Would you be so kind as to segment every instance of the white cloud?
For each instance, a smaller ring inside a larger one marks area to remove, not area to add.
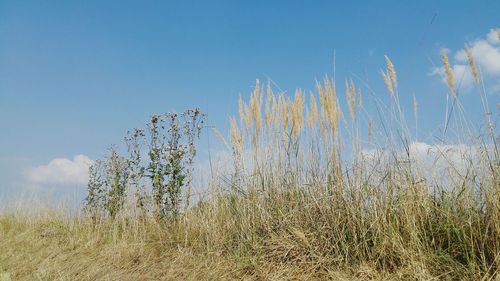
[[[29,175],[29,181],[34,183],[45,184],[67,184],[82,185],[87,183],[88,179],[88,169],[93,162],[91,159],[84,155],[77,155],[72,160],[64,158],[55,158],[46,165],[39,166],[30,171]]]
[[[499,85],[500,85],[500,40],[499,35],[496,29],[491,29],[485,38],[479,38],[469,44],[470,49],[475,61],[476,65],[480,72],[484,80],[489,80],[493,82],[493,87]],[[453,73],[457,83],[460,87],[465,88],[470,87],[474,82],[473,76],[466,55],[465,49],[460,49],[454,53],[452,65]],[[437,74],[443,77],[443,82],[446,83],[443,66],[432,70],[432,74],[435,75]]]
[[[376,176],[384,177],[386,173],[386,164],[396,161],[400,167],[406,164],[411,165],[411,170],[417,178],[423,179],[432,186],[438,186],[448,188],[455,186],[465,179],[467,174],[473,174],[481,177],[486,170],[487,172],[488,160],[487,154],[493,154],[491,149],[480,146],[461,144],[430,144],[419,142],[414,142],[409,145],[408,150],[409,156],[406,152],[387,149],[377,149],[365,150],[361,152],[361,158],[370,171]]]
[[[470,165],[477,166],[477,162],[481,153],[480,148],[475,146],[469,146],[464,144],[446,145],[434,145],[418,142],[414,142],[409,146],[410,156],[426,170],[436,172],[441,169],[453,169],[454,172],[461,174],[465,174]]]
[[[492,44],[486,40],[477,40],[471,44],[470,48],[473,56],[477,65],[482,69],[484,73],[494,75],[500,75],[500,46],[496,46]],[[455,55],[456,60],[461,63],[467,63],[467,58],[465,50],[459,50]]]
[[[491,29],[487,36],[487,40],[492,44],[500,44],[500,34],[499,29],[495,28],[496,29]]]

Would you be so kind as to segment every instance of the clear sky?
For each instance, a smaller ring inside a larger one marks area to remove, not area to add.
[[[381,95],[387,95],[378,71],[384,66],[384,53],[390,56],[398,71],[402,103],[409,106],[414,93],[423,111],[420,122],[423,136],[441,122],[446,87],[439,76],[430,74],[440,64],[439,53],[442,47],[449,48],[451,59],[462,48],[464,42],[490,42],[489,56],[483,58],[491,106],[499,101],[500,62],[492,61],[499,58],[500,48],[494,38],[487,41],[491,29],[500,26],[500,0],[470,1],[193,1],[0,1],[0,194],[19,183],[29,170],[57,158],[72,158],[82,153],[92,159],[100,158],[111,143],[120,143],[127,129],[143,125],[152,113],[158,113],[198,106],[209,115],[209,123],[225,131],[228,116],[236,114],[238,95],[248,95],[257,77],[264,81],[270,78],[283,90],[291,93],[295,88],[314,89],[314,80],[332,72],[334,51],[336,55],[337,77],[355,76],[364,79]],[[480,116],[482,111],[478,97],[464,89],[464,102],[470,104],[470,114]]]

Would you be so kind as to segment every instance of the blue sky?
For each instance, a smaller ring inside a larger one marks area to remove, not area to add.
[[[225,131],[228,116],[236,114],[238,95],[248,95],[257,77],[264,81],[271,77],[281,89],[291,92],[296,88],[313,89],[315,80],[332,71],[335,50],[337,78],[356,76],[367,81],[381,96],[386,94],[379,71],[384,65],[384,54],[388,54],[397,67],[402,104],[411,107],[412,94],[416,95],[423,112],[420,120],[422,135],[430,133],[441,120],[446,88],[440,77],[430,74],[435,66],[440,66],[439,51],[444,47],[449,49],[451,55],[460,50],[466,41],[485,40],[491,29],[499,26],[500,0],[473,1],[226,1],[0,1],[0,175],[0,193],[14,187],[24,172],[57,158],[71,158],[82,153],[92,159],[101,157],[111,143],[120,143],[127,129],[143,125],[151,114],[200,106],[209,116],[209,123]],[[489,97],[492,107],[500,100],[496,83],[498,76],[494,65],[487,78],[491,87]],[[464,103],[470,105],[470,115],[481,117],[482,109],[478,98],[464,89]],[[485,64],[491,63],[491,57],[485,57]]]

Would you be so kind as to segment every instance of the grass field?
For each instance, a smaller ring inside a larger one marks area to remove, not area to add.
[[[239,100],[239,117],[231,118],[228,138],[215,129],[215,134],[232,155],[227,164],[230,168],[217,172],[208,188],[209,195],[196,198],[187,185],[162,185],[154,175],[150,184],[143,174],[121,184],[122,174],[116,170],[104,194],[110,198],[107,205],[98,203],[81,215],[69,216],[62,211],[43,211],[40,215],[5,214],[0,217],[0,280],[295,280],[500,280],[500,160],[494,119],[499,112],[485,107],[486,132],[476,132],[463,113],[455,80],[444,51],[443,64],[449,88],[449,101],[438,143],[426,146],[426,157],[432,157],[430,164],[417,157],[422,146],[411,133],[407,118],[400,104],[396,68],[387,56],[383,77],[390,102],[386,104],[372,97],[383,117],[376,118],[367,113],[363,103],[370,99],[353,80],[345,80],[345,111],[340,105],[342,97],[335,81],[327,77],[317,83],[315,92],[298,91],[292,96],[274,92],[270,85],[257,84],[248,101]],[[156,188],[164,188],[168,199],[155,205]],[[478,99],[487,102],[487,93],[478,90]],[[135,204],[136,194],[145,194],[141,204]],[[409,114],[418,116],[417,101]],[[155,149],[154,141],[145,137],[150,149]],[[470,66],[474,72],[474,61],[471,57]],[[161,206],[167,206],[165,212],[158,211]],[[121,197],[132,204],[120,203]]]

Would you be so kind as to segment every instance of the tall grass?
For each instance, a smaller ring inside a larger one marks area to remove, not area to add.
[[[363,111],[361,90],[349,79],[344,85],[349,116],[341,111],[335,82],[326,77],[316,85],[316,93],[310,93],[309,104],[305,104],[305,93],[299,89],[292,99],[281,93],[275,95],[269,86],[263,88],[258,81],[248,103],[240,100],[240,125],[232,118],[230,135],[235,167],[231,192],[217,196],[209,212],[215,228],[211,231],[225,235],[216,239],[232,251],[261,256],[268,262],[279,264],[306,264],[318,274],[326,273],[333,268],[350,268],[368,265],[377,271],[393,273],[405,268],[410,276],[419,278],[443,277],[480,279],[498,275],[500,260],[500,202],[499,159],[493,124],[488,118],[489,134],[458,151],[450,153],[454,146],[439,144],[435,146],[434,162],[443,157],[440,169],[445,172],[433,177],[420,161],[400,104],[396,70],[390,59],[386,56],[387,69],[381,73],[391,98],[389,124],[382,124],[385,147],[369,151],[362,149],[370,142],[361,138],[359,120]],[[443,51],[443,62],[449,87],[449,97],[455,106],[459,105],[457,90],[447,57]],[[352,144],[342,143],[340,125],[343,120]],[[447,115],[442,131],[448,130],[451,117]],[[471,71],[474,71],[474,60],[470,57]],[[466,128],[458,127],[454,131],[464,132]],[[466,117],[454,115],[458,120]],[[347,145],[351,151],[343,150]]]
[[[419,157],[419,144],[412,134],[400,102],[400,93],[395,66],[386,55],[386,68],[381,73],[391,102],[387,105],[371,93],[366,96],[352,78],[345,80],[345,89],[339,90],[335,81],[327,76],[316,82],[316,91],[297,90],[293,96],[273,91],[271,84],[263,85],[258,81],[248,100],[239,99],[239,117],[230,118],[230,131],[226,139],[217,130],[217,136],[231,152],[230,168],[220,173],[210,184],[210,195],[199,199],[181,211],[179,192],[190,195],[189,191],[176,188],[174,201],[176,208],[175,219],[155,216],[154,207],[135,217],[126,208],[109,216],[50,218],[23,221],[9,215],[0,219],[0,249],[16,249],[17,253],[3,251],[0,255],[0,270],[9,271],[20,279],[38,276],[44,279],[122,279],[148,278],[213,279],[367,279],[432,280],[439,279],[498,280],[500,273],[500,160],[491,113],[487,112],[488,131],[474,142],[459,146],[445,143],[448,131],[469,132],[460,102],[457,88],[445,51],[443,59],[451,103],[446,109],[446,119],[441,129],[443,142],[428,147],[434,165],[426,166]],[[148,186],[139,186],[140,177],[148,177],[144,169],[134,168],[134,183],[127,185],[143,195]],[[381,114],[379,118],[369,115],[363,103],[371,98]],[[472,73],[477,74],[472,55],[468,54]],[[418,117],[418,104],[414,96],[413,115]],[[339,103],[345,97],[347,108],[345,113]],[[132,161],[141,154],[132,148]],[[487,99],[486,92],[479,92],[482,101]],[[145,208],[140,203],[127,208]],[[20,257],[31,256],[30,263]]]

